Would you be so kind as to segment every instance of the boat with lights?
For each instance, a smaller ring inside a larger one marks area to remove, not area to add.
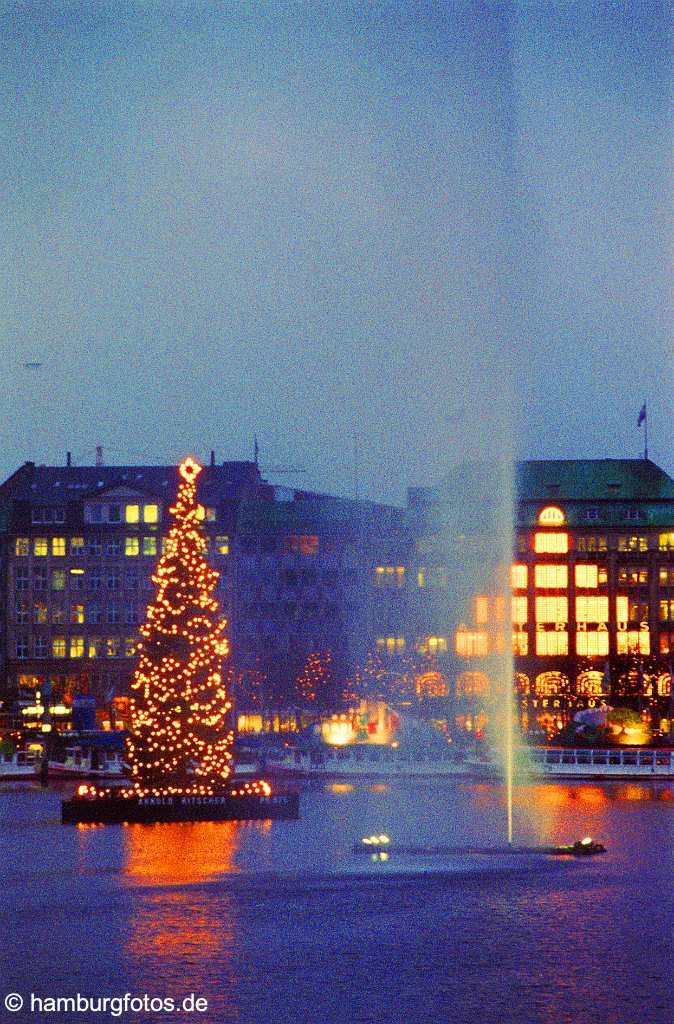
[[[625,780],[674,781],[674,748],[649,748],[627,747],[593,748],[541,747],[526,749],[523,753],[521,768],[528,776],[559,781],[565,779],[590,780]]]
[[[17,749],[12,745],[0,745],[0,781],[30,781],[35,778],[39,772],[40,764],[39,752],[41,748],[32,750],[28,748],[21,750]]]

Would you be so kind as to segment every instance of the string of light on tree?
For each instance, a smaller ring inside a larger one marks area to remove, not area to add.
[[[224,634],[226,622],[219,614],[219,603],[213,594],[220,574],[209,566],[204,557],[206,542],[201,531],[201,513],[196,498],[196,479],[203,468],[190,456],[179,465],[180,482],[175,503],[168,511],[173,519],[162,555],[151,578],[157,587],[156,599],[148,605],[138,648],[138,663],[132,684],[131,735],[127,745],[133,788],[124,792],[128,795],[145,796],[184,795],[207,796],[222,788],[231,775],[233,734],[226,722],[231,706],[221,672],[221,662],[230,649]],[[261,780],[239,786],[231,795],[269,794],[269,784]]]

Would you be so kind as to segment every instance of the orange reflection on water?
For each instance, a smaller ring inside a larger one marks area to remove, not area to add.
[[[354,787],[351,783],[331,783],[326,786],[327,791],[334,794],[341,794],[353,792]]]
[[[124,873],[125,882],[136,889],[125,951],[130,963],[131,976],[148,991],[153,991],[162,978],[162,995],[181,995],[186,992],[203,993],[212,991],[209,963],[216,957],[221,973],[221,998],[225,1000],[236,982],[229,968],[235,946],[235,928],[234,907],[226,889],[213,889],[209,883],[238,870],[235,857],[245,826],[235,822],[185,822],[165,824],[130,826],[124,829],[126,863]]]
[[[202,821],[128,826],[124,831],[126,861],[125,868],[125,879],[128,883],[159,886],[189,884],[207,881],[226,873],[237,872],[235,857],[240,837],[240,826],[235,822],[214,822]]]

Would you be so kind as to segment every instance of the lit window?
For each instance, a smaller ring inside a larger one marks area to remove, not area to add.
[[[576,620],[579,622],[604,623],[608,621],[609,613],[609,601],[608,596],[593,596],[578,596],[576,599]]]
[[[618,631],[616,636],[617,640],[617,654],[650,654],[650,632],[646,630],[638,631]]]
[[[528,620],[527,596],[512,596],[512,622],[517,625],[524,625]]]
[[[567,553],[569,548],[567,533],[535,533],[535,546],[536,553]]]
[[[546,589],[565,589],[568,585],[568,567],[565,565],[535,565],[535,584],[536,588]]]
[[[51,578],[51,589],[54,591],[61,591],[65,590],[66,584],[66,572],[63,570],[53,570]]]
[[[215,539],[216,552],[221,555],[229,555],[229,537],[225,535],[218,535]]]
[[[427,640],[429,654],[430,653],[446,652],[448,648],[447,638],[443,636],[429,636]]]
[[[34,606],[34,622],[37,624],[42,624],[47,623],[48,619],[47,609],[47,605],[42,602],[36,602]]]
[[[213,507],[206,507],[206,513],[205,518],[207,522],[216,522],[216,509]]]
[[[29,538],[25,537],[17,537],[15,541],[15,556],[27,556],[29,553]]]
[[[147,504],[143,506],[143,523],[157,523],[159,519],[159,507],[155,504]],[[133,506],[127,506],[127,509]]]
[[[285,538],[284,547],[284,554],[297,553],[303,555],[316,555],[318,552],[318,537],[314,535],[291,535]]]
[[[477,595],[475,598],[475,621],[477,625],[486,625],[489,621],[489,598],[485,595]]]
[[[377,566],[375,569],[375,582],[376,586],[380,587],[403,588],[405,580],[405,568],[402,566]]]
[[[575,567],[575,583],[577,588],[592,589],[598,587],[598,565],[578,564]]]
[[[85,571],[80,568],[70,568],[70,587],[74,590],[83,590],[85,586]]]
[[[539,631],[536,632],[536,655],[541,656],[559,656],[568,654],[568,632],[555,630],[547,631]]]
[[[139,537],[126,537],[125,540],[125,551],[124,549],[125,556],[137,556],[139,553]]]
[[[72,636],[70,639],[70,658],[78,658],[83,657],[85,648],[84,643],[84,637],[78,636]]]
[[[632,567],[624,568],[619,568],[618,575],[618,583],[622,585],[635,586],[642,586],[648,584],[648,569],[645,567]]]
[[[144,556],[156,556],[157,552],[157,538],[153,536],[148,537],[143,537],[143,544],[142,551]]]
[[[133,657],[136,653],[137,643],[136,639],[132,637],[125,638],[124,651],[124,655],[127,657]]]
[[[120,643],[119,638],[115,637],[105,639],[105,654],[109,657],[118,657],[120,650]]]
[[[66,620],[65,610],[62,606],[58,605],[53,605],[51,613],[51,620],[53,624],[64,624]]]
[[[568,677],[562,673],[550,672],[545,672],[536,677],[535,684],[535,692],[537,696],[544,697],[553,697],[568,692],[570,685]]]
[[[648,551],[648,546],[647,537],[642,535],[632,535],[628,536],[620,536],[618,539],[618,552],[639,551]]]
[[[590,670],[579,674],[576,683],[576,691],[578,695],[589,696],[600,696],[604,694],[606,687],[606,681],[603,673],[596,670]]]
[[[511,584],[513,589],[526,589],[528,576],[527,566],[522,564],[514,564],[511,568]]]
[[[66,552],[66,541],[65,537],[52,537],[52,556],[65,556]]]
[[[54,637],[52,643],[52,653],[53,657],[57,658],[66,657],[66,641],[65,637]]]
[[[72,556],[81,556],[84,554],[85,542],[83,537],[72,537],[70,541],[70,551]]]
[[[528,633],[525,631],[514,631],[512,635],[512,650],[514,655],[524,656],[528,655]]]
[[[577,551],[592,553],[595,552],[607,552],[607,539],[605,535],[596,535],[591,535],[579,536],[577,539]]]
[[[84,605],[82,604],[73,604],[71,607],[71,614],[70,621],[74,624],[83,624],[85,620]]]
[[[97,637],[90,637],[88,641],[88,656],[92,658],[101,657],[102,649],[101,639]]]
[[[426,583],[426,570],[421,567],[417,571],[417,585],[421,588],[425,587]]]
[[[665,621],[674,620],[674,600],[659,600],[659,617],[660,621]]]
[[[489,651],[489,643],[488,634],[483,631],[469,630],[464,626],[460,626],[457,630],[455,636],[455,647],[457,655],[465,657],[484,657],[488,655]],[[421,648],[421,653],[426,653]]]
[[[552,506],[548,506],[541,511],[538,518],[539,525],[552,525],[554,526],[565,524],[565,516],[563,511],[557,507]]]
[[[138,504],[127,504],[125,507],[125,521],[128,523],[138,523],[140,516],[140,509]]]
[[[206,517],[206,510],[203,505],[199,504],[196,510],[197,519],[200,521],[204,521]]]
[[[48,541],[46,537],[35,537],[33,545],[33,552],[35,556],[46,556],[48,553]]]
[[[489,688],[489,679],[483,672],[462,672],[458,677],[456,681],[455,690],[457,697],[488,694]]]
[[[536,619],[537,623],[564,623],[568,622],[568,599],[564,596],[557,597],[536,597],[535,601]]]
[[[604,657],[608,656],[609,650],[609,636],[607,630],[600,630],[598,631],[578,631],[576,634],[576,654],[589,657]]]

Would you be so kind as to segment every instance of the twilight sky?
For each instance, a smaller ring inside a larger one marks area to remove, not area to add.
[[[0,141],[4,171],[0,332],[5,380],[0,426],[0,475],[26,460],[91,463],[99,442],[109,462],[173,462],[185,453],[249,459],[257,433],[262,470],[278,482],[351,494],[356,457],[361,495],[402,502],[407,485],[433,482],[453,463],[508,445],[511,423],[518,454],[525,457],[636,457],[643,439],[635,425],[641,402],[648,399],[651,457],[673,472],[674,364],[669,326],[668,84],[671,73],[667,7],[656,0],[618,4],[396,3],[42,3],[0,3]],[[303,468],[304,474],[276,475],[283,466]]]

